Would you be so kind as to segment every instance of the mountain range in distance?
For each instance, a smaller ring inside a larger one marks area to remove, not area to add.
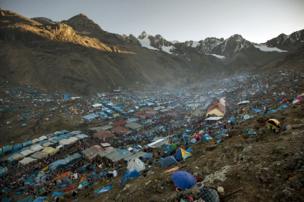
[[[288,35],[282,34],[261,44],[251,42],[236,34],[226,39],[211,37],[198,41],[190,41],[180,42],[167,40],[160,35],[150,35],[143,31],[138,37],[131,35],[121,35],[107,32],[94,22],[83,14],[77,15],[67,20],[56,22],[44,17],[28,18],[7,10],[0,10],[0,40],[1,48],[0,52],[1,80],[20,85],[26,84],[51,91],[66,91],[81,94],[88,94],[103,91],[109,91],[119,87],[130,88],[142,88],[147,86],[176,87],[194,84],[211,78],[219,79],[232,74],[247,72],[277,71],[279,69],[304,69],[304,30],[300,30]]]

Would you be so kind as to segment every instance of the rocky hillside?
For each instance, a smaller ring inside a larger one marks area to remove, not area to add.
[[[139,37],[122,35],[107,32],[82,13],[67,20],[56,22],[43,17],[34,18],[30,19],[10,11],[0,10],[0,40],[1,48],[0,53],[1,79],[20,84],[30,84],[42,89],[77,92],[82,94],[95,92],[103,90],[111,90],[120,86],[125,87],[142,87],[148,85],[163,85],[177,86],[197,82],[212,75],[217,76],[256,69],[272,64],[276,64],[290,54],[296,54],[299,48],[303,46],[303,30],[282,39],[273,39],[264,44],[256,44],[248,41],[239,35],[233,35],[227,39],[207,38],[198,42],[191,41],[183,42],[172,42],[167,40],[160,35],[153,36],[143,32]]]

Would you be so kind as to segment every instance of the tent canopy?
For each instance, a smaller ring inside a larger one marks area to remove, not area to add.
[[[37,160],[38,159],[35,159],[31,157],[26,157],[20,161],[18,162],[22,165],[26,165]]]
[[[208,121],[217,121],[222,119],[224,117],[211,116],[213,117],[209,117],[204,120]]]
[[[131,159],[128,163],[127,168],[129,171],[135,170],[139,172],[143,171],[144,169],[145,171],[145,165],[140,159],[136,158],[135,159]]]
[[[84,154],[85,158],[88,158],[86,159],[91,160],[95,158],[100,151],[101,153],[104,149],[101,146],[97,145],[93,145],[95,146],[92,146],[88,148],[81,152]]]
[[[171,175],[171,178],[176,187],[181,189],[183,190],[192,188],[196,183],[196,178],[192,175],[189,173],[185,171],[177,171]]]
[[[171,166],[177,164],[177,162],[175,158],[173,157],[175,156],[167,156],[169,157],[161,158],[160,159],[160,164],[162,168],[166,168]]]
[[[269,119],[267,122],[277,127],[280,127],[280,122],[276,119]]]
[[[192,154],[184,149],[183,148],[179,148],[176,153],[175,155],[175,159],[178,161],[184,160],[190,157],[191,157]]]

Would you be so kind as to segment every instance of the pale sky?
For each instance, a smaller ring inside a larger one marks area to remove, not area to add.
[[[199,40],[209,37],[221,37],[226,38],[234,34],[240,34],[249,41],[258,42],[264,42],[282,33],[289,34],[293,32],[304,28],[304,0],[0,0],[0,8],[14,11],[27,17],[46,17],[56,21],[67,19],[77,14],[82,13],[86,15],[100,25],[101,28],[107,31],[122,34],[132,34],[137,36],[144,30],[151,35],[160,34],[168,40],[176,40],[180,41],[191,40]]]

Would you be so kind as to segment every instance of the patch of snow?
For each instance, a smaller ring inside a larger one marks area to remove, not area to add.
[[[163,46],[162,45],[161,50],[169,54],[173,54],[172,53],[171,51],[175,49],[175,47],[171,45],[169,46]]]
[[[188,47],[196,48],[197,47],[200,45],[199,41],[187,41],[185,42]]]
[[[181,42],[177,40],[173,40],[172,42],[171,40],[171,43],[176,44],[176,43],[180,43]]]
[[[156,48],[151,46],[151,42],[149,38],[147,37],[149,36],[145,36],[145,37],[141,39],[139,37],[138,40],[140,42],[141,46],[152,50],[159,50]]]
[[[195,48],[201,44],[197,41],[193,41],[191,45],[191,47]]]
[[[219,59],[225,59],[225,56],[214,54],[208,54],[211,55]]]
[[[267,45],[263,44],[256,44],[258,45],[254,45],[254,47],[259,49],[260,51],[267,52],[287,52],[286,50],[282,50],[276,47],[268,47]]]

